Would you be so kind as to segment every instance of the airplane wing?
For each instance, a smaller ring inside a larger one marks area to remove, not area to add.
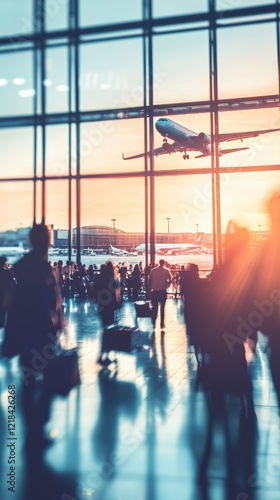
[[[235,152],[249,149],[248,147],[245,147],[241,148],[232,148],[228,149],[220,150],[220,152],[222,155],[231,153]],[[211,156],[208,154],[201,154],[197,156],[194,158],[199,158]]]
[[[157,156],[165,154],[169,154],[177,152],[181,152],[185,151],[185,148],[181,148],[183,147],[178,143],[174,142],[172,144],[168,143],[165,143],[164,147],[160,147],[153,150],[153,156]],[[140,158],[142,157],[149,156],[150,152],[146,152],[148,153],[142,153],[135,155],[127,157],[125,157],[123,153],[121,157],[125,160]]]
[[[147,156],[149,156],[150,151],[146,153],[142,153],[135,155],[127,157],[124,156],[124,153],[122,153],[122,158],[123,160],[127,160],[139,158]],[[156,148],[153,152],[153,154],[157,156],[157,155],[166,154],[166,152],[160,147],[161,148]]]
[[[238,140],[244,141],[242,140],[248,138],[256,137],[260,135],[278,131],[280,130],[280,128],[276,128],[274,129],[270,129],[253,131],[243,132],[237,132],[229,133],[219,134],[218,139],[219,142]]]

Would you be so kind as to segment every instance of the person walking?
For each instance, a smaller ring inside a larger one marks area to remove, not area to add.
[[[167,295],[167,288],[170,286],[172,279],[170,271],[165,267],[164,268],[165,260],[161,259],[158,266],[152,269],[149,276],[149,287],[151,292],[152,312],[152,319],[154,328],[155,328],[158,312],[158,306],[160,303],[160,327],[165,329],[165,306]]]
[[[53,356],[55,349],[56,333],[63,325],[62,301],[58,285],[48,262],[49,231],[45,224],[34,224],[29,234],[32,250],[14,265],[13,270],[16,281],[8,312],[2,355],[9,357],[19,353],[23,384],[23,408],[27,430],[26,443],[28,447],[34,443],[38,446],[44,443],[44,425],[49,417],[51,399],[52,395],[47,379],[49,361]],[[38,377],[42,377],[41,383],[39,383]],[[49,357],[49,349],[53,354]],[[48,357],[44,356],[48,350]]]
[[[96,300],[97,306],[97,310],[101,320],[103,329],[102,333],[100,353],[97,362],[102,365],[106,365],[112,363],[108,357],[108,353],[105,351],[104,344],[104,328],[115,323],[115,310],[119,308],[121,304],[121,283],[117,280],[115,268],[112,262],[108,261],[101,269],[100,274],[96,275],[91,291],[90,297]]]
[[[6,315],[9,303],[11,299],[12,288],[15,284],[14,276],[11,270],[8,266],[6,257],[0,255],[0,328],[5,326]]]

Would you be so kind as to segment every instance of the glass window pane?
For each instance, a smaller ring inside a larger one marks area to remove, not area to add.
[[[62,228],[64,229],[68,227],[68,181],[62,180],[56,180],[52,181],[46,181],[46,224],[52,225],[56,228]]]
[[[220,143],[221,149],[240,148],[248,148],[246,150],[223,155],[220,159],[220,165],[229,167],[263,165],[279,164],[280,146],[280,131],[268,133],[258,135],[260,136],[249,138],[244,138],[242,142],[238,140]],[[224,112],[219,114],[219,133],[224,133],[241,132],[268,130],[280,128],[279,109],[267,108],[269,109],[259,109],[248,111],[240,111]],[[256,100],[256,105],[258,108],[258,103]]]
[[[80,0],[80,13],[79,17],[81,26],[96,25],[108,24],[128,21],[139,20],[142,15],[142,0],[118,0],[118,2],[112,2],[112,0],[103,0],[102,2],[89,0]]]
[[[193,32],[180,34],[164,35],[158,36],[154,38],[154,101],[156,104],[161,103],[169,103],[187,102],[197,100],[205,100],[209,98],[209,75],[208,44],[208,34],[206,30],[197,33]],[[188,50],[191,46],[192,50]]]
[[[68,26],[68,0],[45,0],[45,24],[46,30],[57,30],[66,29]]]
[[[0,195],[2,210],[4,206],[3,216],[0,219],[0,231],[5,231],[10,230],[14,231],[20,228],[29,227],[33,224],[33,183],[29,180],[24,182],[4,182],[0,183]]]
[[[242,174],[233,173],[223,174],[224,181],[221,190],[222,220],[222,232],[226,231],[228,220],[234,220],[239,226],[244,226],[250,231],[255,232],[262,231],[264,235],[268,233],[270,229],[270,219],[267,210],[267,203],[270,197],[275,191],[279,185],[279,172],[268,172],[240,173]]]
[[[144,231],[144,179],[115,179],[113,180],[88,180],[82,181],[81,188],[81,198],[82,202],[81,213],[81,221],[82,231],[81,245],[87,247],[103,249],[104,253],[108,254],[111,245],[118,249],[124,249],[131,251],[139,244],[145,242]],[[108,259],[108,255],[101,255],[98,263],[104,262]],[[124,258],[119,256],[109,258],[116,261]],[[86,262],[84,258],[82,262]]]
[[[0,36],[20,35],[21,33],[24,37],[24,34],[34,32],[33,19],[33,13],[32,9],[33,5],[33,0],[2,0],[0,4]]]
[[[55,175],[60,176],[69,174],[69,161],[68,154],[69,149],[68,144],[68,139],[69,129],[67,125],[61,125],[55,126],[48,126],[46,130],[46,175],[54,176]]]
[[[227,0],[216,0],[216,9],[219,10],[229,10],[248,7],[253,7],[263,5],[276,5],[274,4],[276,3],[271,0],[231,0],[230,2]]]
[[[275,25],[268,23],[260,25],[237,27],[218,30],[218,84],[219,98],[234,97],[242,97],[258,95],[266,95],[278,93],[277,53],[276,32]]]
[[[69,228],[68,225],[69,221],[68,214],[70,192],[69,191],[69,182],[60,180],[56,181],[47,181],[46,186],[46,223],[53,225],[54,235],[53,245],[64,250],[60,257],[48,255],[50,260],[56,260],[61,259],[65,261],[68,257],[68,232]],[[77,226],[76,211],[76,183],[73,179],[71,183],[71,220],[72,230]],[[40,195],[38,199],[42,199]]]
[[[122,159],[122,152],[127,156],[144,152],[144,125],[143,120],[116,120],[99,122],[85,123],[81,124],[81,139],[80,143],[81,159],[81,174],[95,172],[106,173],[120,171],[132,171],[144,169],[144,163],[143,158],[136,160],[128,160],[126,161]]]
[[[6,116],[32,114],[33,110],[33,104],[35,91],[33,86],[32,65],[32,61],[33,53],[30,51],[23,51],[21,52],[11,52],[0,55],[0,99],[1,103],[0,112],[0,116]]]
[[[202,12],[208,11],[208,0],[197,0],[194,2],[187,2],[184,0],[177,0],[173,3],[168,0],[153,0],[153,17],[161,17],[181,15],[192,14]]]
[[[46,109],[47,113],[58,112],[64,112],[68,110],[68,95],[69,91],[67,70],[68,64],[67,51],[67,47],[60,47],[58,48],[48,49],[46,52],[47,56],[46,61],[46,79],[45,83],[46,87]]]
[[[80,106],[81,110],[108,109],[127,107],[139,106],[143,105],[143,79],[142,56],[142,42],[139,38],[129,40],[119,40],[111,42],[90,44],[82,45],[80,51]]]
[[[211,270],[213,263],[212,246],[213,242],[212,233],[212,202],[211,179],[210,175],[201,175],[199,176],[182,176],[157,178],[155,184],[156,239],[156,260],[158,261],[162,254],[170,265],[185,265],[190,262],[195,263],[199,266],[201,278],[207,272]],[[203,233],[202,242],[196,243],[199,240],[198,233]]]
[[[1,157],[1,167],[0,176],[8,178],[11,177],[28,177],[33,176],[34,172],[34,129],[31,127],[25,128],[18,128],[0,129]]]

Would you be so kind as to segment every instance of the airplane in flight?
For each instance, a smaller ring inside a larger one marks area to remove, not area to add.
[[[157,156],[179,152],[183,153],[183,159],[189,159],[188,151],[195,151],[201,153],[194,158],[206,157],[211,155],[211,135],[201,132],[198,134],[168,118],[159,118],[155,124],[156,129],[163,137],[163,145],[160,147],[153,150],[153,155]],[[224,149],[221,148],[220,143],[238,140],[242,140],[248,138],[256,137],[260,135],[278,131],[280,130],[280,128],[273,129],[259,130],[254,131],[242,132],[221,133],[218,135],[219,149],[219,156],[226,154],[249,149],[248,147]],[[150,152],[148,152],[126,157],[122,153],[122,159],[127,160],[148,156]],[[172,140],[172,143],[168,142],[168,139]]]
[[[199,249],[203,250],[206,253],[210,253],[210,250],[207,248],[202,246],[202,241],[204,233],[198,233],[198,236],[194,243],[155,243],[155,253],[177,254],[182,253],[187,253],[192,250]],[[138,245],[135,249],[139,252],[145,252],[145,244],[143,243]],[[150,251],[150,245],[148,245],[148,251]]]

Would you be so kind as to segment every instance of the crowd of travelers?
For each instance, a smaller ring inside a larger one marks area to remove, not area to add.
[[[89,264],[88,266],[67,260],[65,264],[61,259],[60,261],[49,262],[56,280],[60,286],[62,297],[71,297],[75,296],[84,297],[90,296],[90,291],[95,281],[104,268],[105,262],[98,267],[96,264]],[[149,265],[143,268],[142,261],[134,265],[125,262],[114,264],[115,274],[119,280],[122,294],[134,301],[141,299],[147,296],[149,287],[148,281],[151,270],[156,267],[155,263]],[[185,273],[188,269],[190,265],[171,265],[164,261],[165,268],[168,268],[171,274],[171,281],[167,290],[174,299],[181,297],[181,288]]]
[[[278,261],[280,246],[280,193],[270,199],[269,210],[271,221],[271,238],[253,251],[249,246],[249,232],[229,221],[225,244],[224,263],[218,268],[213,270],[207,279],[200,279],[198,265],[190,264],[172,273],[162,259],[157,266],[153,265],[143,268],[141,262],[133,266],[120,262],[116,267],[110,261],[97,268],[95,264],[87,266],[67,261],[65,265],[61,260],[51,265],[47,260],[48,232],[45,224],[34,224],[30,234],[33,250],[27,254],[10,269],[3,257],[0,262],[0,285],[1,327],[6,323],[6,332],[2,353],[9,357],[19,353],[21,366],[28,383],[24,387],[24,407],[33,437],[34,414],[42,425],[47,420],[50,395],[46,384],[42,386],[43,403],[38,408],[32,353],[40,351],[46,343],[50,334],[54,335],[63,324],[62,298],[76,294],[96,301],[98,313],[104,328],[114,322],[114,311],[120,307],[125,295],[134,302],[142,298],[151,302],[151,318],[155,327],[160,304],[160,328],[165,329],[164,309],[168,290],[173,290],[173,297],[180,296],[183,300],[187,336],[194,349],[197,360],[199,377],[206,390],[218,395],[228,391],[239,395],[246,411],[253,411],[252,384],[249,376],[246,350],[249,346],[254,355],[260,330],[268,339],[270,368],[280,407],[280,274]],[[36,408],[40,410],[40,419],[35,409],[35,393],[36,397]],[[101,349],[100,365],[103,362]]]
[[[95,264],[90,264],[87,268],[85,264],[68,261],[64,264],[62,260],[57,261],[59,262],[48,262],[51,268],[56,280],[60,287],[62,296],[65,297],[72,297],[77,294],[80,297],[91,296],[91,290],[94,285],[95,281],[99,279],[99,276],[103,271],[106,265],[105,263],[100,265],[100,268]],[[128,297],[133,299],[134,301],[138,300],[138,295],[142,287],[142,290],[146,281],[144,279],[146,270],[142,269],[142,263],[133,265],[124,263],[119,263],[115,266],[115,273],[119,281],[122,290],[122,294],[126,293]]]

